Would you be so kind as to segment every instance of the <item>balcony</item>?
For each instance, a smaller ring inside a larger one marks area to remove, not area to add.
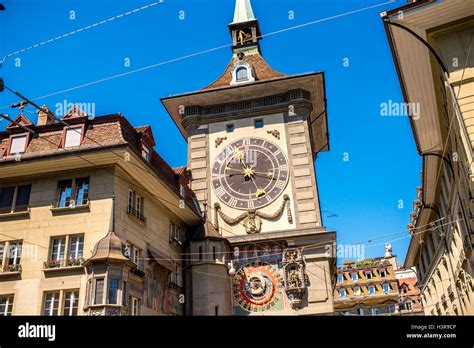
[[[21,274],[22,269],[20,264],[10,264],[8,265],[3,265],[0,269],[0,277],[3,276],[13,276]]]
[[[53,213],[56,212],[62,212],[74,210],[89,209],[90,205],[90,203],[89,199],[85,199],[78,202],[74,200],[72,200],[64,202],[51,202],[51,206],[50,209]]]
[[[29,205],[18,205],[20,206],[15,206],[12,210],[12,207],[1,207],[0,210],[0,218],[5,218],[21,216],[28,216],[30,212],[30,208]]]
[[[52,271],[70,270],[74,270],[81,269],[84,261],[83,257],[78,259],[74,259],[56,260],[49,260],[44,262],[43,265],[43,271],[47,272]]]
[[[146,224],[146,217],[139,211],[134,208],[129,206],[127,209],[127,214],[134,219],[139,221],[141,223]]]

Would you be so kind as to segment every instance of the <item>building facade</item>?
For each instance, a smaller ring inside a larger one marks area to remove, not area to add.
[[[396,257],[392,256],[391,252],[387,252],[384,257],[365,259],[358,261],[345,261],[342,266],[337,268],[336,275],[336,285],[334,291],[334,303],[335,315],[358,316],[395,315],[398,309],[399,289],[398,283],[395,273],[397,269]]]
[[[342,266],[338,267],[336,273],[336,283],[334,294],[335,315],[354,316],[423,315],[423,308],[416,273],[413,269],[398,268],[396,256],[392,255],[391,246],[387,243],[385,257],[370,258],[357,261],[345,261]]]
[[[44,108],[38,115],[38,123],[34,124],[22,114],[0,134],[0,311],[2,315],[176,315],[183,314],[183,304],[179,297],[183,292],[182,264],[180,255],[187,231],[200,224],[202,218],[192,193],[187,186],[187,176],[180,170],[174,172],[153,149],[154,141],[151,127],[133,127],[121,114],[90,118],[78,109],[73,108],[57,123]]]
[[[237,0],[233,22],[229,26],[232,42],[232,58],[224,72],[217,80],[200,91],[161,99],[163,104],[188,143],[188,162],[191,175],[191,186],[206,216],[206,223],[193,237],[187,245],[187,252],[195,257],[187,262],[185,273],[187,288],[187,312],[194,315],[295,315],[328,314],[333,312],[332,291],[335,258],[326,250],[335,241],[335,234],[324,228],[321,216],[314,163],[319,153],[328,150],[328,139],[324,77],[323,73],[317,73],[289,76],[273,70],[263,58],[260,45],[262,37],[258,21],[255,17],[249,0]]]
[[[399,292],[398,309],[398,314],[403,316],[404,315],[410,316],[411,315],[424,315],[421,293],[417,278],[416,269],[407,268],[409,269],[397,269],[395,272],[395,276],[398,281]]]
[[[450,0],[442,1],[411,1],[406,5],[380,14],[386,30],[405,102],[408,110],[420,110],[419,114],[410,113],[410,122],[418,152],[422,156],[421,187],[419,187],[408,227],[412,235],[404,267],[416,267],[422,296],[425,315],[474,315],[473,250],[473,142],[474,58],[473,40],[474,26],[474,8],[471,2]]]

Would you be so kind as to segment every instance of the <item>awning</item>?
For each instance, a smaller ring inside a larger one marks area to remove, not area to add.
[[[175,272],[176,268],[173,262],[171,261],[169,256],[167,256],[161,252],[151,247],[147,250],[150,256],[151,261],[153,260],[163,267],[167,269],[172,272]]]

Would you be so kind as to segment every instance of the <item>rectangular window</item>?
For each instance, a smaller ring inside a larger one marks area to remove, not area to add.
[[[212,248],[213,256],[213,260],[217,260],[217,257],[216,248],[214,245]]]
[[[108,303],[111,304],[117,304],[118,296],[119,283],[119,279],[114,278],[110,278],[109,280],[108,289]]]
[[[148,162],[150,162],[151,159],[150,154],[150,150],[144,146],[142,148],[142,157]]]
[[[376,290],[374,286],[369,286],[368,289],[370,295],[375,294]]]
[[[361,316],[364,316],[364,308],[359,308],[358,310],[358,314]]]
[[[87,204],[88,200],[89,186],[89,178],[81,178],[75,180],[76,185],[75,204],[76,205],[83,205]]]
[[[103,304],[104,286],[104,279],[96,279],[95,284],[94,305],[95,304]]]
[[[390,285],[388,284],[383,284],[383,292],[385,293],[389,293],[390,291]]]
[[[31,185],[20,185],[22,186],[5,187],[0,189],[0,214],[4,214],[16,212],[20,212],[27,211],[30,197]]]
[[[371,312],[372,316],[374,316],[378,315],[379,311],[378,308],[371,308]]]
[[[140,249],[139,249],[135,247],[133,247],[133,256],[132,261],[137,265],[139,265],[140,259]]]
[[[351,277],[352,281],[357,281],[358,279],[358,273],[351,273]]]
[[[72,128],[68,128],[66,131],[64,146],[66,148],[79,146],[81,144],[82,136],[82,127],[74,127]]]
[[[387,275],[387,273],[385,269],[381,269],[379,272],[380,277],[386,277]]]
[[[13,200],[16,188],[17,187],[5,187],[1,189],[0,196],[0,213],[11,213],[13,210]]]
[[[71,259],[81,259],[83,256],[83,251],[84,237],[82,236],[71,236],[70,239],[69,253],[68,258]]]
[[[54,238],[52,241],[51,256],[51,260],[56,261],[61,261],[65,259],[65,254],[66,240],[65,236],[60,238]]]
[[[215,306],[215,316],[218,316],[219,314],[219,306]]]
[[[122,306],[126,306],[127,304],[127,282],[125,281],[123,281],[122,296]]]
[[[11,316],[12,312],[13,302],[14,295],[3,295],[1,296],[0,297],[0,316]]]
[[[58,314],[58,310],[60,293],[58,292],[47,292],[49,293],[45,293],[43,315],[48,316],[57,316]]]
[[[128,214],[132,214],[133,210],[134,200],[134,192],[130,190],[129,189],[128,201],[127,212]]]
[[[405,306],[408,311],[412,311],[413,309],[412,301],[407,301],[405,304]]]
[[[139,314],[139,300],[137,298],[133,297],[131,297],[131,315],[134,316],[138,316]]]
[[[341,289],[340,291],[339,289],[339,297],[342,298],[346,297],[346,291],[345,289]]]
[[[186,189],[184,185],[180,185],[180,197],[184,199],[186,198]]]
[[[227,133],[231,133],[234,132],[234,124],[227,124],[226,127],[226,131]]]
[[[366,279],[372,279],[373,277],[373,276],[372,272],[366,272],[365,275],[366,275]]]
[[[199,260],[202,260],[203,258],[203,247],[201,246],[199,246]]]
[[[256,129],[263,128],[264,124],[264,123],[263,119],[256,119],[258,120],[254,120],[254,126]]]
[[[17,187],[17,193],[15,205],[14,210],[15,212],[26,211],[28,210],[29,199],[30,197],[31,185],[23,185]]]
[[[395,312],[395,307],[393,305],[389,305],[388,307],[387,305],[387,313],[392,314]]]
[[[339,283],[344,282],[344,276],[341,274],[337,276],[337,282]]]
[[[361,295],[361,288],[359,287],[355,287],[354,290],[354,295],[358,295],[357,296]]]
[[[7,265],[16,265],[20,264],[21,255],[22,249],[22,242],[9,242],[7,258]]]
[[[11,139],[10,155],[20,154],[25,152],[26,148],[26,143],[27,135],[19,135],[17,136],[13,136]]]
[[[69,291],[64,292],[64,302],[63,315],[66,316],[76,316],[78,312],[78,310],[79,290],[73,290]]]
[[[57,207],[61,208],[62,207],[69,207],[70,205],[71,200],[72,196],[72,180],[62,180],[64,181],[59,181],[58,186],[59,190],[59,194],[57,203]]]
[[[143,205],[144,200],[143,197],[138,195],[135,191],[129,190],[128,202],[127,207],[127,213],[137,218],[142,221],[145,221],[145,217],[143,215],[144,208]]]

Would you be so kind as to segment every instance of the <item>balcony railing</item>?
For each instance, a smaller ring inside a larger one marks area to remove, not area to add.
[[[56,260],[49,260],[44,262],[43,265],[43,269],[47,270],[50,269],[59,269],[68,268],[79,267],[83,265],[84,259],[82,258],[78,258],[74,259]]]
[[[141,221],[141,222],[146,223],[146,218],[141,212],[134,208],[129,206],[127,209],[127,214],[134,217]]]
[[[3,265],[1,268],[1,272],[5,274],[6,273],[17,273],[21,272],[21,265],[19,264],[6,264],[8,265]]]

